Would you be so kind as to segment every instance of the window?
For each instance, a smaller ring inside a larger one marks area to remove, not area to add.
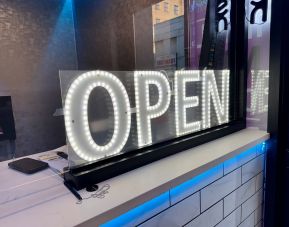
[[[172,54],[176,54],[178,52],[177,47],[177,37],[172,37],[170,40],[170,53]]]
[[[168,12],[169,7],[169,3],[168,2],[164,2],[164,11],[167,12]]]
[[[174,5],[174,15],[179,15],[179,6],[178,5]]]
[[[156,41],[155,44],[155,49],[156,55],[163,55],[164,53],[164,41],[162,40],[160,41]]]
[[[160,3],[156,3],[158,4],[155,4],[155,10],[160,10]]]
[[[230,31],[241,31],[236,29],[236,23],[227,23],[234,28],[226,30],[222,36],[216,36],[217,31],[210,29],[211,25],[216,23],[215,18],[209,17],[210,13],[215,12],[215,7],[209,8],[207,12],[208,5],[207,1],[190,1],[186,8],[177,0],[160,2],[160,10],[155,12],[156,1],[150,0],[151,4],[144,7],[141,1],[136,1],[139,10],[127,9],[130,4],[123,4],[121,9],[117,7],[108,8],[107,14],[102,13],[103,8],[96,5],[90,27],[99,32],[93,34],[87,27],[87,13],[85,9],[92,7],[87,1],[75,1],[78,18],[76,25],[80,68],[84,70],[94,68],[101,70],[99,75],[94,72],[83,75],[83,71],[68,72],[62,71],[61,78],[63,91],[76,91],[71,84],[78,77],[81,81],[85,82],[82,78],[94,79],[98,77],[104,80],[114,78],[111,86],[117,87],[119,95],[106,91],[106,87],[94,89],[89,99],[84,96],[87,113],[80,112],[73,115],[78,118],[88,116],[83,123],[85,133],[79,133],[82,137],[83,147],[87,146],[90,151],[75,149],[75,140],[81,137],[74,138],[70,137],[69,151],[72,158],[70,163],[71,171],[65,176],[71,177],[76,182],[81,179],[87,179],[93,181],[84,183],[96,183],[94,179],[104,180],[135,168],[174,154],[236,131],[245,127],[245,84],[245,76],[237,70],[234,61],[241,60],[241,56],[235,54],[237,49],[235,45],[242,40],[242,34],[230,45]],[[112,28],[112,32],[106,32],[107,28],[96,20],[104,21]],[[78,126],[68,119],[67,129]],[[82,102],[72,102],[69,98],[67,102],[82,105]],[[79,175],[81,171],[88,171],[86,175]],[[128,12],[133,12],[133,16],[126,16]],[[75,110],[80,111],[84,108],[79,106]],[[178,12],[178,16],[174,16],[174,10]],[[62,100],[66,101],[65,92]],[[114,144],[107,146],[111,140]],[[147,74],[151,77],[148,83]],[[98,0],[104,2],[114,0]],[[155,111],[146,115],[147,111]],[[240,17],[231,17],[235,20]],[[183,16],[183,11],[188,14]],[[186,71],[191,71],[187,76]],[[149,106],[149,109],[141,110]],[[121,0],[127,2],[132,0]],[[78,98],[77,94],[72,96]]]

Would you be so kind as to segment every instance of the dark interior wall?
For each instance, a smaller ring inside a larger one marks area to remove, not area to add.
[[[160,0],[85,0],[75,0],[75,9],[76,33],[77,49],[79,69],[82,70],[92,69],[113,70],[135,70],[135,35],[133,15],[139,12],[155,3],[159,2]],[[137,23],[138,31],[142,30],[143,26],[147,26],[147,21],[146,19],[145,24]],[[149,44],[152,52],[152,38]],[[142,49],[147,50],[143,42]],[[144,38],[146,42],[149,40]]]
[[[150,70],[154,69],[154,62],[155,64],[154,57],[154,50],[153,45],[154,41],[153,28],[152,23],[153,25],[152,17],[153,19],[152,11],[152,7],[148,7],[139,11],[134,14],[134,33],[135,39],[134,37],[135,49],[135,69],[139,70],[143,70],[147,69]]]
[[[16,155],[19,156],[43,151],[61,146],[65,144],[65,136],[63,120],[52,116],[56,108],[61,108],[61,96],[58,71],[65,69],[70,70],[77,69],[77,64],[71,0],[0,0],[0,88],[11,94],[13,104],[17,136],[16,143]]]
[[[0,96],[3,91],[12,96],[17,138],[15,142],[16,148],[16,156],[26,155],[52,149],[65,144],[65,131],[62,117],[53,117],[54,110],[62,107],[58,70],[72,70],[76,69],[85,70],[92,69],[115,70],[135,70],[135,57],[134,26],[133,15],[161,0],[24,0],[0,0]],[[145,26],[138,22],[138,31],[142,31]],[[141,51],[151,54],[151,50],[145,48]],[[143,37],[149,45],[153,41]],[[75,10],[73,19],[73,6]]]

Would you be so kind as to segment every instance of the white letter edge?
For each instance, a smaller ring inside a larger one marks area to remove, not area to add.
[[[92,161],[101,158],[119,153],[125,145],[129,135],[131,124],[131,115],[129,99],[124,86],[118,78],[109,72],[99,71],[91,71],[81,75],[74,80],[68,91],[65,101],[64,116],[65,114],[65,123],[68,139],[71,146],[78,156],[87,161]],[[105,88],[111,98],[113,106],[114,116],[114,130],[112,138],[106,145],[100,146],[93,140],[90,130],[88,120],[88,103],[89,97],[93,89],[98,87]]]
[[[134,74],[135,92],[136,110],[137,120],[138,142],[138,146],[144,146],[152,143],[151,123],[151,119],[156,118],[164,114],[167,110],[170,104],[171,96],[171,92],[169,83],[165,75],[159,72],[153,71],[136,71]],[[159,96],[156,104],[151,106],[150,102],[150,98],[149,89],[150,85],[154,85],[157,87]]]

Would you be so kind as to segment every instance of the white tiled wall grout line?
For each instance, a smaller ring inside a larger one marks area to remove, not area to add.
[[[223,177],[228,175],[229,174],[233,172],[239,168],[240,168],[245,165],[252,161],[253,160],[258,158],[263,155],[265,154],[261,154],[259,155],[258,155],[252,159],[247,162],[244,163],[233,170],[225,174],[224,175]],[[241,184],[244,184],[250,180],[255,177],[255,176],[251,178],[243,183]],[[263,170],[259,172],[256,176],[262,172]],[[264,159],[265,161],[265,158]],[[265,169],[265,166],[264,167]]]
[[[243,220],[238,226],[239,226],[249,218],[252,214],[256,212],[257,209],[255,210],[249,214],[246,218],[246,219]],[[263,220],[261,219],[256,225]],[[255,217],[254,216],[254,218],[255,218]],[[255,225],[255,224],[254,223],[254,225]]]
[[[262,218],[257,224],[254,225],[257,226],[264,221],[263,220]]]
[[[251,159],[246,162],[243,163],[234,169],[226,173],[224,173],[224,177],[225,176],[233,172],[237,169],[247,164],[253,160],[260,157],[261,156],[266,154],[262,153],[255,156],[255,157]],[[266,156],[264,159],[265,164],[266,163],[265,160],[266,160]],[[265,166],[264,167],[265,169]]]
[[[214,227],[221,223],[225,218],[224,211],[224,198],[222,199],[223,201],[223,217],[221,221],[217,223]],[[235,210],[232,212],[233,213]]]
[[[243,180],[243,168],[242,167],[247,164],[244,164],[240,166],[241,170],[241,186],[240,187],[244,184],[246,183],[244,182],[243,182],[242,178]],[[255,159],[256,157],[253,159],[249,161],[251,161]],[[249,162],[248,161],[248,163],[249,163]]]
[[[187,196],[182,199],[174,204],[172,205],[174,205],[181,202],[182,201],[186,199],[197,192],[199,192],[203,189],[207,187],[216,182],[224,177],[224,174],[223,176],[217,179],[202,187],[198,190]],[[170,200],[171,202],[171,197]]]
[[[264,170],[264,162],[265,156],[264,155],[260,155],[246,164],[245,164],[241,166],[242,170],[242,183],[247,181],[250,180],[246,178],[249,177],[245,175],[255,174],[251,177],[248,178],[251,178],[257,176],[258,174]],[[258,165],[254,167],[260,168],[261,169],[256,169],[260,171],[258,172],[251,172],[252,169],[251,168],[255,165],[253,164]],[[262,166],[258,166],[260,163],[261,162],[259,162],[261,158],[263,159],[261,163],[263,163],[260,165]],[[247,173],[245,172],[247,171]],[[245,170],[246,168],[246,171]]]
[[[255,156],[250,157],[248,160],[244,161],[243,160],[238,163],[234,168],[229,171],[225,173],[225,166],[226,162],[230,161],[230,160],[234,159],[234,158],[226,160],[225,162],[224,160],[224,171],[225,175],[226,175],[234,171],[240,167],[247,164],[248,163],[259,156],[263,154],[258,154],[257,150],[255,150],[254,155]]]
[[[170,206],[169,207],[173,206],[172,205],[171,194],[171,190],[169,190],[169,204]]]
[[[204,212],[209,208],[218,202],[223,198],[231,193],[241,186],[241,167],[231,173],[218,180],[212,184],[208,185],[200,191],[204,194],[211,197],[206,197],[205,196],[206,200],[202,200],[202,212]],[[222,187],[223,184],[229,184],[224,187],[228,189],[224,193],[223,189],[218,188],[219,187]],[[219,195],[215,194],[219,192]],[[217,188],[215,188],[214,190],[214,187],[218,187]],[[212,200],[214,201],[209,201]]]
[[[188,225],[190,223],[194,221],[199,218],[199,217],[203,215],[207,212],[209,211],[222,202],[222,207],[223,205],[223,201],[221,200],[219,201],[213,205],[205,211],[201,213],[199,213],[201,214],[197,216],[185,224],[184,227]],[[222,218],[221,222],[223,220]],[[204,227],[206,227],[205,225]]]
[[[257,207],[257,208],[254,212],[254,220],[255,218],[254,223],[256,226],[261,219],[262,221],[262,216],[260,220],[257,219],[257,217],[258,213],[257,213],[259,210],[259,208],[262,208],[263,204],[261,204],[261,205]]]
[[[201,189],[199,190],[200,196],[200,200],[199,201],[200,205],[199,209],[200,207],[200,215],[202,212],[201,208],[201,204],[202,198]]]
[[[233,213],[241,207],[241,205],[238,206],[231,212],[227,215],[225,216],[224,214],[224,219],[231,215]]]
[[[239,227],[250,218],[250,214],[246,219],[241,222],[237,227]],[[251,215],[252,215],[252,214],[251,213]],[[254,226],[255,226],[255,225],[254,224]]]
[[[176,206],[182,202],[190,197],[191,197],[199,193],[200,195],[200,191],[196,191],[196,192],[182,200],[177,203],[176,203],[172,205],[171,205],[165,209],[157,213],[151,217],[137,224],[136,226],[139,226],[150,220],[154,218],[160,214],[164,212],[165,212],[171,208]],[[200,211],[200,214],[198,216],[202,213]],[[200,202],[200,199],[199,200]]]
[[[158,215],[166,211],[172,207],[170,206],[165,209],[157,213],[151,217],[137,224],[136,223],[136,227],[137,227],[152,219],[156,217]]]
[[[223,216],[222,221],[225,217],[225,212],[224,208],[225,208],[224,204],[225,204],[224,198],[222,199],[223,201]]]
[[[240,205],[241,209],[241,217],[240,218],[242,219],[243,214],[242,209],[242,204]],[[240,224],[243,222],[241,220],[241,223]]]

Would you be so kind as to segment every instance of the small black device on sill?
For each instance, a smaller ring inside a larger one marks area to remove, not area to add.
[[[48,163],[41,161],[29,158],[24,158],[22,159],[8,163],[8,166],[13,169],[23,173],[30,174],[36,173],[49,167],[48,164]]]

